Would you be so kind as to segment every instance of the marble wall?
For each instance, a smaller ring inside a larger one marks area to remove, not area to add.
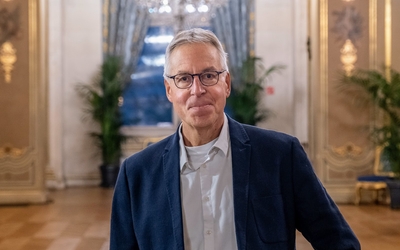
[[[66,1],[58,0],[47,1],[48,5],[48,10],[49,78],[49,156],[50,160],[47,173],[48,185],[58,187],[80,185],[91,185],[99,183],[99,172],[100,158],[95,152],[92,141],[88,134],[93,129],[97,128],[92,124],[83,121],[82,103],[75,89],[78,83],[88,83],[99,68],[102,59],[101,40],[101,1],[95,0],[70,0]]]
[[[308,78],[307,27],[308,22],[307,15],[307,1],[297,0],[255,0],[255,55],[261,57],[266,67],[277,64],[283,65],[287,67],[278,74],[274,74],[267,82],[263,104],[267,108],[272,111],[273,115],[265,121],[258,124],[258,126],[283,132],[296,136],[304,144],[308,143]]]

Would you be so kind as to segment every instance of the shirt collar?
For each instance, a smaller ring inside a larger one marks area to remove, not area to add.
[[[224,113],[224,123],[219,136],[216,142],[213,147],[219,148],[224,154],[226,157],[227,155],[230,141],[229,134],[229,129],[227,117]]]
[[[229,134],[229,127],[227,117],[224,113],[224,122],[219,136],[217,140],[211,150],[215,148],[217,148],[221,150],[226,157],[227,155],[230,141]],[[181,174],[183,170],[185,165],[188,161],[187,153],[185,147],[183,140],[182,129],[182,124],[180,124],[180,126],[178,130],[180,139],[179,138],[180,152],[180,166]]]

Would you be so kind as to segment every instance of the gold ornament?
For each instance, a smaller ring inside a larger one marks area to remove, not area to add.
[[[11,73],[14,67],[14,63],[16,62],[17,58],[16,54],[16,50],[12,44],[11,42],[6,42],[1,46],[0,51],[0,62],[2,65],[2,69],[3,67],[5,82],[10,84],[11,80]]]

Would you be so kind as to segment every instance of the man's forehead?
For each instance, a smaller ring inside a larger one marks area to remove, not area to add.
[[[213,49],[217,50],[217,49],[213,44],[205,42],[187,42],[189,43],[184,43],[176,45],[176,46],[171,52],[172,55],[175,51],[178,51],[184,49],[190,48],[191,49],[202,49],[213,50]]]
[[[221,59],[219,55],[218,51],[214,46],[210,44],[198,43],[187,43],[189,44],[184,44],[177,47],[172,51],[169,58],[169,62],[171,66],[175,66],[179,65],[183,66],[186,64],[192,65],[195,64],[199,65],[204,64],[203,68],[204,67],[221,67]]]

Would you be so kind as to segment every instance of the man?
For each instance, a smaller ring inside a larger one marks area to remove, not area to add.
[[[217,38],[212,32],[201,29],[192,29],[177,34],[167,48],[164,72],[164,82],[167,96],[182,122],[176,133],[125,160],[122,165],[115,189],[112,208],[110,250],[139,249],[194,249],[217,250],[248,249],[252,250],[271,249],[295,249],[295,232],[297,228],[316,249],[360,249],[359,242],[314,173],[311,165],[297,139],[288,135],[238,123],[224,114],[224,108],[231,91],[231,80],[227,65],[227,56]]]

